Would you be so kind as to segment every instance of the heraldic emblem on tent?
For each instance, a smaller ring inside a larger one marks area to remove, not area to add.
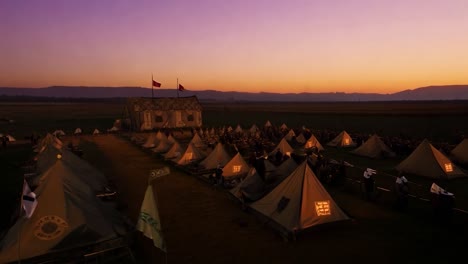
[[[142,204],[136,228],[143,233],[143,235],[153,240],[154,246],[159,248],[165,252],[166,252],[166,246],[164,238],[161,230],[161,226],[160,219],[155,198],[153,191],[153,187],[151,184],[151,180],[170,173],[169,168],[165,167],[165,168],[159,170],[155,170],[150,173],[149,185],[146,190],[144,198]]]

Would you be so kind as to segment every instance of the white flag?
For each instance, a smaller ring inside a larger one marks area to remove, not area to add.
[[[154,246],[155,246],[166,252],[166,247],[164,239],[161,231],[161,227],[159,215],[157,207],[155,202],[155,198],[153,192],[153,187],[150,185],[148,185],[141,208],[136,228],[140,231],[147,237],[153,240]]]
[[[24,179],[23,188],[23,193],[22,200],[23,208],[25,211],[27,219],[31,217],[34,211],[37,206],[37,203],[36,194],[30,190],[30,188],[25,180]]]

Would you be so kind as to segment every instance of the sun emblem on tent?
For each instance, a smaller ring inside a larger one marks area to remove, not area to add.
[[[33,232],[36,237],[41,240],[52,240],[62,235],[68,227],[68,223],[63,219],[61,217],[52,215],[48,215],[41,218],[37,221],[34,227],[34,231]]]

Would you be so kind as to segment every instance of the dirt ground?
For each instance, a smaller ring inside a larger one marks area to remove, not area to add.
[[[419,262],[434,263],[445,263],[463,255],[468,239],[464,229],[459,226],[443,227],[433,224],[429,215],[425,216],[396,212],[388,208],[364,201],[358,196],[335,189],[328,190],[336,202],[355,220],[311,229],[299,234],[296,241],[287,242],[274,230],[252,213],[241,210],[240,205],[233,200],[226,190],[218,189],[199,179],[171,167],[171,174],[156,180],[153,186],[157,198],[163,233],[167,244],[167,255],[152,245],[152,241],[138,234],[134,247],[138,263],[307,263],[318,261],[328,263],[348,262],[371,263]],[[105,174],[117,187],[123,212],[135,223],[137,218],[145,191],[150,170],[167,165],[121,137],[115,135],[81,136],[80,144],[84,151],[84,157]]]

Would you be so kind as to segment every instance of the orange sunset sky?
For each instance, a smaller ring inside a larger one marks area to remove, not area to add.
[[[207,0],[194,1],[186,0],[163,1],[85,0],[75,1],[43,0],[39,1],[3,0],[0,4],[0,87],[43,87],[55,85],[84,86],[135,86],[150,87],[151,75],[166,88],[176,87],[176,78],[189,90],[197,90],[293,92],[367,92],[388,93],[430,85],[468,84],[468,3],[464,0],[389,1],[357,0],[329,0],[325,1],[301,0],[282,1],[250,0],[227,1]]]

